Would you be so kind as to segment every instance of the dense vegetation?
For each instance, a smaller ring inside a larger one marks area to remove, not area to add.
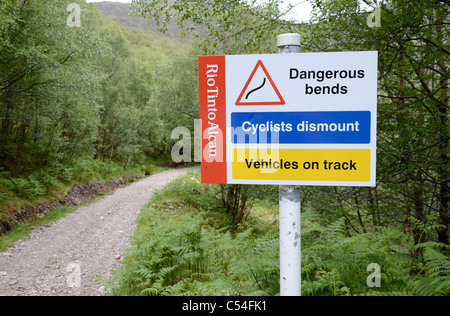
[[[200,174],[195,172],[181,178],[159,193],[141,213],[138,222],[138,229],[133,238],[133,244],[124,261],[124,266],[116,272],[108,287],[109,295],[277,295],[279,291],[279,260],[278,221],[276,207],[271,198],[259,199],[247,220],[236,227],[231,226],[231,216],[221,202],[221,189],[219,185],[204,186],[199,183]],[[450,291],[450,262],[446,256],[435,250],[444,247],[433,243],[414,244],[414,239],[405,235],[398,229],[385,227],[362,234],[350,234],[343,218],[321,216],[308,204],[302,214],[302,294],[307,296],[326,295],[448,295]],[[372,262],[381,266],[381,287],[368,287],[366,282],[370,277],[367,268]],[[419,250],[423,253],[419,257],[411,255]]]
[[[179,64],[173,64],[175,50],[184,51],[182,43],[153,33],[141,33],[104,18],[94,5],[79,1],[4,0],[0,5],[0,234],[15,226],[15,215],[17,210],[26,204],[36,204],[48,199],[59,198],[76,182],[90,181],[94,179],[111,179],[125,174],[146,173],[152,161],[161,157],[170,157],[170,126],[164,124],[168,119],[167,102],[157,100],[169,97],[162,93],[171,87],[162,73],[171,74]],[[69,15],[67,6],[75,2],[81,5],[81,27],[68,27],[67,22]]]
[[[379,50],[377,188],[302,187],[303,294],[308,295],[374,295],[378,294],[449,295],[450,205],[448,65],[449,61],[448,2],[438,0],[311,0],[314,9],[311,22],[299,23],[285,19],[290,7],[283,11],[278,0],[135,1],[135,15],[155,20],[161,31],[175,23],[193,37],[192,44],[162,37],[154,33],[142,33],[102,17],[93,4],[72,0],[1,0],[0,9],[0,229],[14,225],[15,210],[26,203],[37,203],[42,199],[57,197],[75,181],[89,181],[95,177],[114,177],[127,172],[144,172],[152,158],[169,156],[173,142],[170,137],[172,129],[181,125],[193,130],[193,120],[198,117],[197,58],[199,54],[275,53],[277,34],[294,32],[302,34],[302,51],[344,51]],[[252,186],[203,186],[188,177],[159,195],[144,211],[125,270],[120,270],[110,288],[112,294],[148,295],[189,294],[257,294],[274,295],[278,293],[276,188]],[[366,286],[367,267],[372,262],[381,267],[381,289]],[[81,7],[81,27],[67,27],[68,3],[79,3]],[[376,6],[381,9],[381,27],[368,28],[367,18]],[[268,214],[258,219],[261,210]]]

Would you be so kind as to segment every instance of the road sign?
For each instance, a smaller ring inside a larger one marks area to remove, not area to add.
[[[284,105],[285,102],[267,70],[261,60],[259,60],[245,85],[240,94],[238,99],[235,104],[239,106],[260,105]]]
[[[199,56],[200,114],[202,121],[202,182],[208,183],[307,185],[374,186],[376,181],[376,127],[377,105],[377,52],[342,52],[338,53],[314,53],[259,55]]]

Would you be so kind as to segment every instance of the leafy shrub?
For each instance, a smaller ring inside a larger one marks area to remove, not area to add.
[[[73,168],[72,168],[65,166],[59,166],[58,171],[58,178],[59,180],[65,182],[63,183],[68,183],[72,181],[74,175]]]
[[[29,176],[26,178],[12,178],[8,181],[3,181],[7,189],[15,193],[18,197],[23,198],[29,200],[45,194],[45,187],[33,176]]]
[[[45,193],[48,194],[55,188],[59,187],[61,185],[59,181],[58,180],[57,176],[55,176],[51,174],[46,174],[48,175],[43,176],[41,182],[43,186],[45,189]]]
[[[74,162],[73,169],[74,173],[77,177],[77,181],[90,181],[100,174],[106,170],[107,164],[101,160],[97,160],[88,156],[78,158]]]
[[[273,194],[274,188],[273,186],[266,186],[244,185],[233,184],[229,185],[222,184],[220,187],[221,198],[223,206],[228,214],[231,216],[231,225],[237,225],[249,216],[249,213],[253,205],[258,198],[265,197],[268,195]]]
[[[1,187],[1,184],[0,187],[0,203],[6,203],[7,193],[4,188]]]
[[[9,188],[10,182],[7,178],[8,173],[6,172],[1,172],[0,170],[0,202],[5,204],[7,197],[8,194],[7,191],[8,186]]]

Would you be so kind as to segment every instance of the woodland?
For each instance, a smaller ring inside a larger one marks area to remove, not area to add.
[[[114,13],[108,16],[91,3],[79,0],[1,0],[0,6],[0,236],[15,228],[20,208],[61,197],[73,184],[117,177],[132,173],[149,173],[154,161],[168,161],[175,141],[170,137],[173,129],[182,125],[194,133],[194,120],[199,118],[197,56],[207,55],[277,53],[276,37],[284,33],[298,33],[302,36],[301,52],[379,51],[377,142],[377,186],[372,188],[346,187],[302,187],[302,295],[409,295],[450,296],[450,178],[448,66],[450,61],[448,0],[309,0],[313,8],[310,21],[298,22],[289,14],[295,7],[280,0],[207,0],[201,1],[133,0],[129,15],[151,24],[151,28],[129,26]],[[277,214],[278,188],[273,186],[201,185],[199,173],[192,173],[157,195],[142,212],[129,254],[108,287],[111,295],[279,295],[279,282]],[[68,7],[72,2],[80,5],[81,26],[70,26]],[[369,287],[372,263],[379,267],[381,284]],[[368,23],[373,16],[379,25]]]

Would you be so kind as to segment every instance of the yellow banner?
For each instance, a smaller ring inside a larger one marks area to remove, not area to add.
[[[370,159],[371,153],[369,149],[263,149],[233,149],[232,173],[233,179],[244,180],[276,180],[299,181],[343,181],[366,182],[370,181],[370,167],[371,163]]]

